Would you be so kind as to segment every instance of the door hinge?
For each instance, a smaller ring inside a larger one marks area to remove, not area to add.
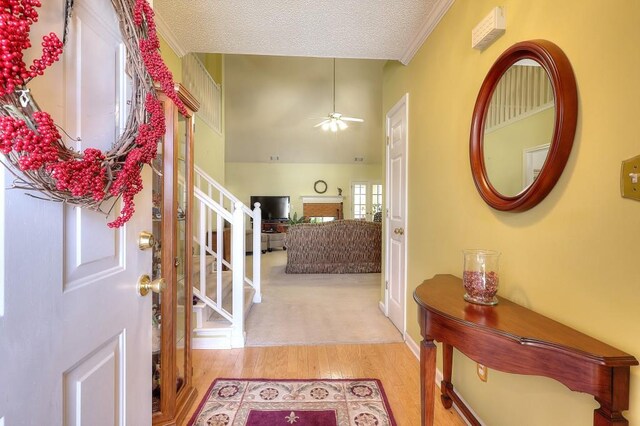
[[[388,290],[388,284],[389,284],[387,279],[385,282],[385,289]]]
[[[386,141],[387,147],[390,143],[390,139],[389,136],[386,136]]]
[[[388,219],[389,215],[389,210],[387,207],[386,212],[386,216]]]

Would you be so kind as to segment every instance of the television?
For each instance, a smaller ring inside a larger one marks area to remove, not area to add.
[[[258,202],[260,203],[261,213],[261,217],[263,221],[277,220],[285,220],[289,218],[290,210],[290,196],[251,196],[250,206],[253,210],[254,203]]]

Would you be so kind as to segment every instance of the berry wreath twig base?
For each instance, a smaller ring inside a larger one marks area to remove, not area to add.
[[[121,136],[109,151],[103,152],[94,148],[87,148],[81,153],[66,146],[58,129],[48,113],[40,109],[27,88],[28,81],[44,73],[45,69],[59,59],[64,45],[54,33],[45,36],[42,42],[43,54],[28,69],[23,60],[23,51],[31,46],[29,32],[31,25],[39,20],[36,8],[40,7],[40,0],[0,0],[0,86],[0,151],[6,157],[2,163],[16,176],[13,187],[40,193],[32,195],[38,198],[66,203],[106,213],[112,209],[118,199],[122,199],[119,215],[107,225],[118,228],[130,219],[135,211],[134,196],[142,190],[141,170],[144,164],[151,164],[157,153],[157,142],[165,133],[164,111],[154,89],[154,80],[183,113],[187,111],[175,92],[172,75],[160,57],[158,40],[152,9],[145,0],[111,0],[120,24],[120,28],[127,53],[126,71],[131,80],[130,112]],[[67,6],[71,8],[72,0],[67,0]]]

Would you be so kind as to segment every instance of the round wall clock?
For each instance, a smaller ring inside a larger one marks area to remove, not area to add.
[[[322,180],[319,180],[314,183],[314,189],[316,193],[321,194],[325,193],[327,190],[327,186],[326,182]]]

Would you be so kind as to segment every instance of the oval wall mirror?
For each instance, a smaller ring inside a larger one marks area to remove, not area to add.
[[[525,211],[539,203],[551,190],[562,173],[572,148],[577,119],[577,92],[574,74],[567,57],[557,45],[545,40],[533,40],[518,43],[506,50],[496,61],[488,73],[480,89],[472,117],[470,145],[470,159],[473,178],[480,195],[493,208],[506,211]]]

